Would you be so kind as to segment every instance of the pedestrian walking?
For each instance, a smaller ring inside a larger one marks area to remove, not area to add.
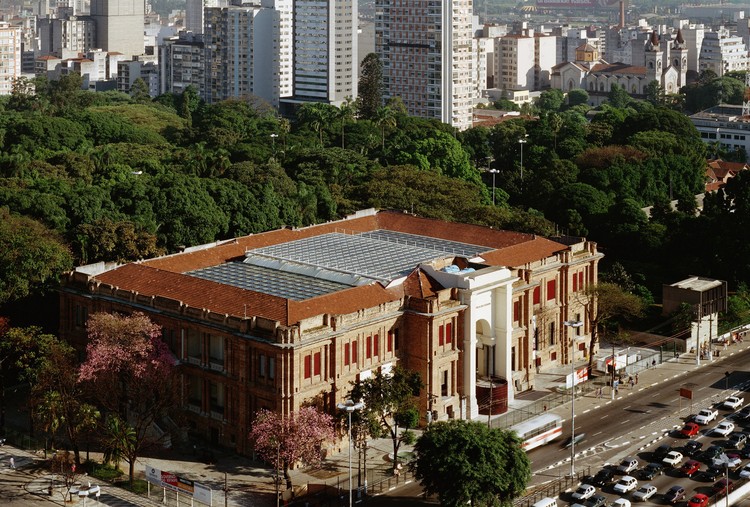
[[[652,360],[652,367],[655,367],[656,365],[656,360],[654,360],[656,359]]]
[[[639,380],[638,374],[636,374],[635,379],[635,383],[637,386],[638,382],[638,378]]]
[[[14,457],[12,455],[9,459],[9,464],[11,469],[15,469],[16,468],[15,465]]]
[[[633,388],[635,384],[635,382],[633,378],[631,377],[629,382],[630,384],[631,389],[633,389]]]

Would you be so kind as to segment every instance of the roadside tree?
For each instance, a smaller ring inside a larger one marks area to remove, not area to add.
[[[507,505],[524,491],[531,477],[530,461],[516,434],[510,431],[488,428],[485,424],[461,420],[432,423],[417,441],[415,448],[417,457],[412,466],[416,477],[428,495],[433,494],[439,497],[441,505],[456,507],[463,505],[481,506]]]
[[[86,350],[86,359],[79,369],[80,380],[108,418],[118,417],[121,431],[109,432],[108,437],[116,438],[124,433],[132,433],[132,442],[125,446],[121,446],[125,460],[129,463],[129,479],[133,482],[135,462],[144,450],[164,443],[163,436],[157,436],[152,426],[177,405],[176,394],[179,390],[175,383],[176,378],[173,373],[175,359],[161,338],[161,328],[141,312],[126,316],[104,313],[97,313],[90,316],[88,322],[88,335],[90,342]]]
[[[295,464],[318,465],[322,458],[322,445],[334,440],[333,421],[330,415],[324,413],[313,407],[304,407],[286,416],[266,410],[262,410],[257,413],[253,422],[249,437],[253,444],[255,450],[263,460],[273,465],[276,471],[282,470],[287,489],[294,487],[288,469]]]
[[[371,416],[377,419],[384,433],[391,437],[393,448],[393,470],[396,470],[399,461],[398,452],[402,443],[414,443],[414,434],[408,429],[416,426],[419,421],[419,414],[416,403],[416,398],[423,386],[419,373],[408,370],[400,366],[396,366],[390,372],[386,373],[379,371],[369,378],[355,383],[350,397],[355,403],[364,402],[363,412],[366,417]],[[405,431],[399,431],[403,427]]]

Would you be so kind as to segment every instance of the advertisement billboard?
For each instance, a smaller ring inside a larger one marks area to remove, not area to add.
[[[195,500],[211,506],[211,488],[187,479],[180,477],[173,473],[163,471],[147,465],[145,468],[145,474],[147,481],[155,485],[183,494],[188,495]]]
[[[619,5],[619,0],[536,0],[536,7],[542,9],[568,9],[572,8],[576,9],[595,8],[613,8]]]

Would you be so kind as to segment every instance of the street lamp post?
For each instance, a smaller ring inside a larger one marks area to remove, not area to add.
[[[570,337],[571,347],[571,356],[570,360],[571,364],[571,391],[572,395],[571,402],[571,458],[570,475],[572,478],[575,474],[575,395],[576,377],[574,357],[574,338]],[[579,328],[584,325],[582,321],[572,320],[563,322],[566,327]]]
[[[270,136],[272,140],[272,148],[274,159],[276,155],[275,144],[275,140],[278,136],[279,135],[275,133],[271,133]]]
[[[349,454],[348,459],[349,503],[349,507],[353,506],[352,497],[352,465],[351,461],[352,455],[352,434],[351,430],[352,422],[352,413],[357,410],[359,410],[365,406],[363,402],[355,403],[351,400],[347,400],[346,402],[337,404],[337,408],[346,411],[348,415],[348,434]]]
[[[518,140],[518,142],[520,145],[520,174],[521,182],[523,182],[523,147],[524,145],[527,141],[526,136],[525,136]]]
[[[495,180],[496,174],[500,172],[499,171],[498,169],[491,169],[487,170],[492,174],[492,201],[493,207],[495,204]]]

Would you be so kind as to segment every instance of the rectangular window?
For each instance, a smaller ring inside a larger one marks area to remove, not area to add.
[[[535,305],[539,305],[540,303],[540,287],[538,286],[534,288],[533,295],[533,304]]]
[[[268,378],[272,380],[275,378],[275,358],[273,357],[269,357],[268,362]]]
[[[224,388],[223,384],[211,382],[210,385],[210,407],[212,412],[223,414],[224,410]]]
[[[449,372],[450,371],[447,370],[443,371],[441,387],[441,395],[445,397],[446,396],[448,396],[448,390]]]
[[[356,340],[352,342],[352,348],[351,352],[352,356],[352,364],[357,364],[358,360],[358,355],[357,342]]]
[[[452,329],[452,324],[453,323],[450,322],[446,323],[446,343],[450,344],[453,340]]]
[[[202,360],[202,353],[201,340],[200,333],[194,330],[189,329],[187,333],[187,353],[189,358],[192,358],[198,361]]]
[[[259,375],[261,378],[265,378],[266,374],[266,356],[262,354],[260,355],[259,356],[259,362],[258,360],[259,368]]]
[[[317,351],[314,355],[314,359],[313,363],[314,369],[313,374],[317,376],[321,375],[321,353]]]
[[[580,336],[581,334],[581,330],[583,326],[574,327],[576,336]],[[582,322],[580,313],[577,313],[576,316],[576,321]]]
[[[520,301],[516,300],[513,305],[513,322],[518,322],[520,318]]]
[[[394,347],[395,351],[398,351],[399,349],[399,331],[400,330],[396,329],[394,331]]]
[[[311,373],[312,367],[311,369],[312,361],[312,356],[308,354],[304,358],[304,378],[307,379],[311,378]]]
[[[579,288],[579,290],[583,290],[584,288],[584,272],[582,271],[578,273],[579,280],[578,284]]]
[[[393,353],[393,335],[394,337],[393,331],[389,331],[387,335],[387,352],[391,353],[392,351]]]
[[[224,338],[219,336],[208,335],[209,343],[209,359],[210,363],[223,366],[224,364]]]
[[[203,380],[198,377],[194,376],[190,376],[189,379],[188,404],[201,408],[202,408],[203,390]]]
[[[344,346],[344,365],[349,365],[350,363],[350,345],[351,344],[347,343]]]
[[[548,301],[553,300],[556,298],[556,280],[552,279],[554,280],[549,280],[547,283],[547,299]]]
[[[367,336],[366,341],[366,359],[370,359],[372,356],[372,336]]]
[[[438,332],[439,338],[439,346],[443,346],[444,344],[444,325],[440,325],[439,328],[439,334]]]
[[[578,275],[577,273],[573,273],[572,284],[572,291],[575,292],[578,290]]]
[[[373,337],[373,352],[375,358],[379,357],[379,336],[380,335],[376,334]]]
[[[554,345],[555,341],[555,322],[550,322],[549,325],[549,342],[550,346]]]

